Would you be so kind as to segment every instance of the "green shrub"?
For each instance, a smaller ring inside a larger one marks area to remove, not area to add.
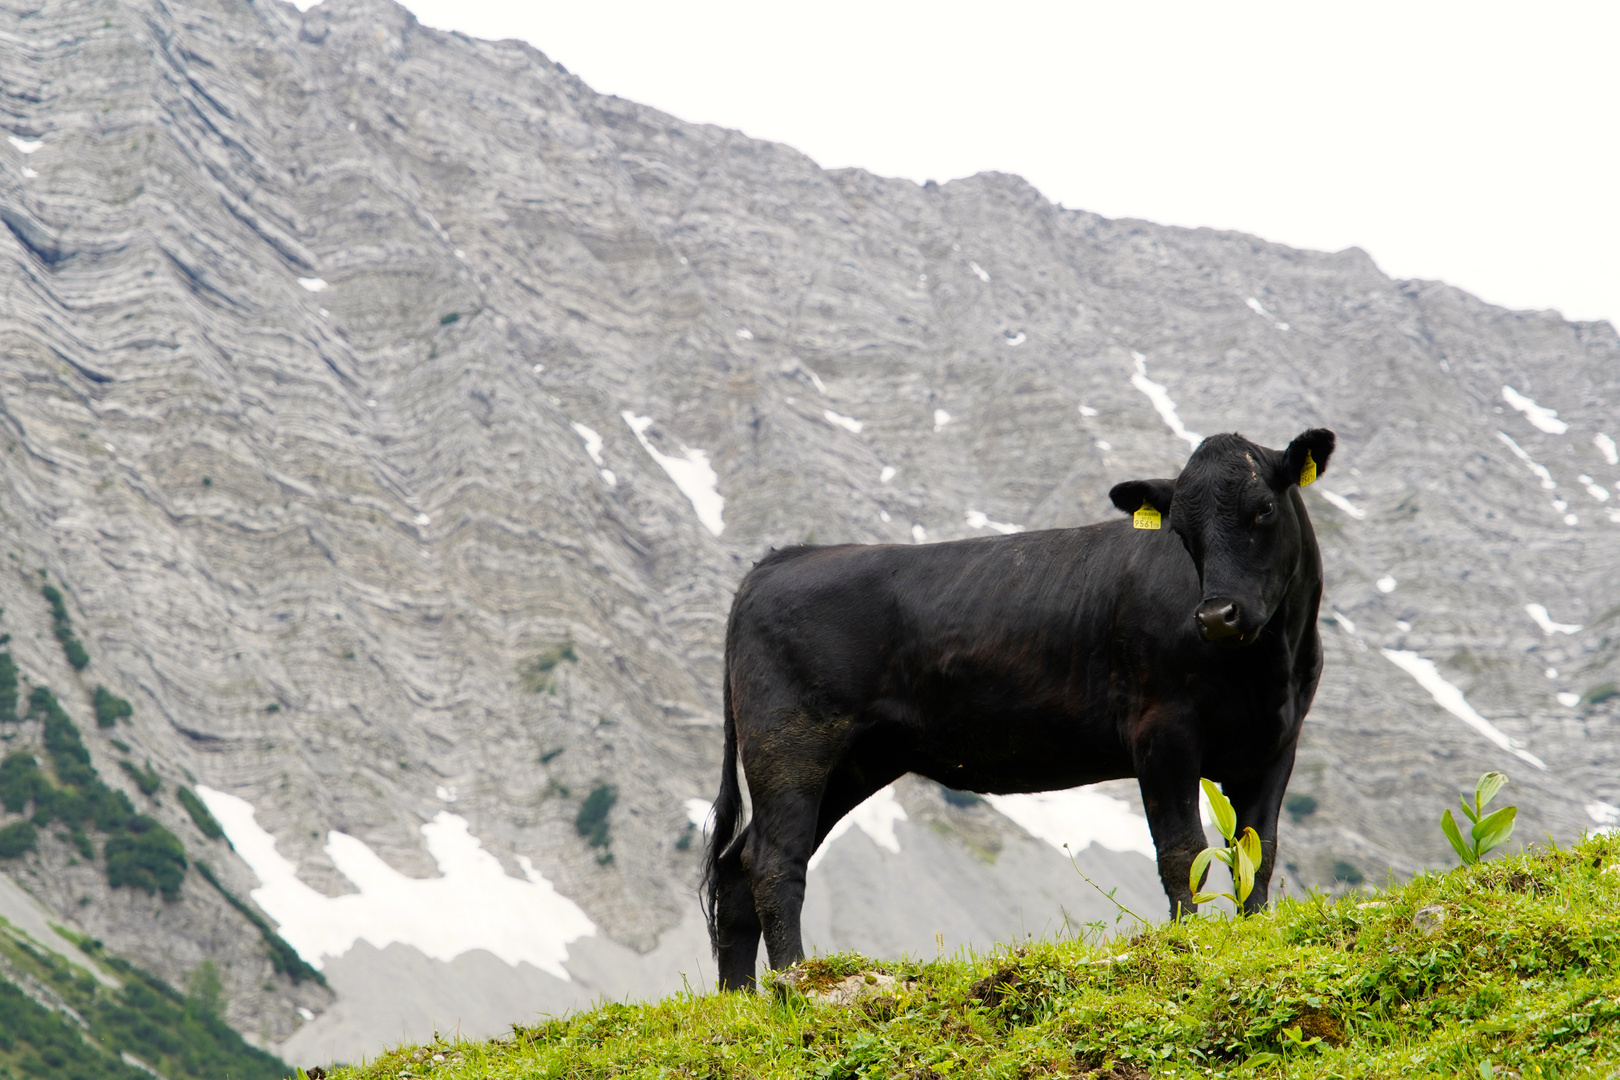
[[[179,786],[176,793],[178,800],[204,835],[211,839],[217,839],[225,836],[222,828],[203,802],[187,787]]]
[[[89,837],[81,830],[75,830],[70,834],[69,839],[74,845],[86,861],[93,861],[95,857],[95,848]]]
[[[37,798],[41,792],[49,790],[49,785],[32,754],[22,751],[15,751],[0,761],[0,803],[9,813],[22,813],[29,802]]]
[[[105,851],[109,884],[115,888],[127,885],[142,889],[149,894],[160,892],[170,901],[177,898],[187,864],[183,847],[178,839],[158,822],[142,814],[129,819],[124,830],[107,841]]]
[[[520,667],[520,677],[523,687],[531,693],[552,692],[556,689],[555,678],[552,673],[563,662],[577,662],[577,656],[572,641],[566,641],[534,656]]]
[[[576,816],[575,827],[580,836],[585,837],[590,846],[605,849],[611,845],[609,815],[618,798],[617,788],[609,784],[600,784],[593,789],[583,802]]]
[[[69,663],[77,671],[82,671],[88,664],[90,660],[88,653],[73,632],[71,621],[61,591],[48,584],[42,587],[42,595],[51,604],[53,621],[53,631],[60,644]]]
[[[51,758],[59,781],[72,787],[83,788],[98,780],[90,756],[76,728],[48,686],[38,686],[30,693],[28,717],[42,719],[45,747]]]
[[[161,789],[161,779],[151,768],[149,760],[144,770],[127,760],[121,760],[118,765],[132,778],[143,795],[150,797]]]
[[[1620,686],[1613,682],[1606,682],[1590,688],[1583,696],[1582,703],[1588,706],[1598,704],[1616,697],[1620,695]]]
[[[1363,883],[1365,879],[1363,873],[1353,864],[1344,860],[1338,860],[1333,865],[1331,871],[1333,877],[1336,882],[1341,882],[1353,886],[1357,886]]]
[[[97,685],[94,694],[94,708],[98,727],[107,728],[114,727],[119,719],[131,717],[133,710],[131,704],[126,700],[111,693],[103,686]]]
[[[450,312],[440,317],[440,325],[449,325],[454,323],[460,319],[460,312]]]
[[[1296,824],[1317,811],[1318,805],[1317,800],[1312,796],[1305,794],[1292,794],[1285,797],[1284,808],[1290,815],[1292,819]]]
[[[16,723],[18,719],[17,713],[18,695],[18,670],[9,652],[0,652],[0,723]]]
[[[37,827],[29,821],[21,821],[0,828],[0,859],[19,857],[26,852],[37,850]]]
[[[34,799],[33,825],[43,827],[55,819],[79,832],[87,822],[109,837],[104,849],[109,884],[115,888],[128,885],[175,900],[188,863],[180,840],[154,819],[137,814],[127,794],[109,787],[99,778],[77,729],[49,688],[41,686],[30,692],[28,717],[43,719],[45,744],[60,786],[51,784],[28,755],[11,755],[0,766],[0,797],[14,802],[25,793]],[[159,780],[149,767],[144,773],[123,762],[143,789]]]
[[[295,984],[307,979],[326,985],[323,974],[305,962],[290,945],[274,931],[269,924],[258,912],[228,890],[218,879],[208,864],[200,860],[196,864],[198,871],[221,895],[233,907],[258,929],[267,946],[274,970],[288,976]]]

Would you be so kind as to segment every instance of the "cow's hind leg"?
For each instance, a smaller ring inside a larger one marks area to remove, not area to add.
[[[763,828],[748,853],[757,909],[771,968],[782,968],[803,958],[801,919],[808,861],[831,829],[845,815],[904,772],[881,754],[851,751],[846,760],[834,768],[814,793],[796,792],[787,796],[773,795],[768,811],[757,803],[751,831],[770,821],[769,833]],[[849,759],[872,758],[857,766]]]
[[[742,853],[750,831],[751,826],[739,834],[720,857],[713,886],[719,987],[722,991],[748,989],[753,986],[761,932],[753,891],[743,863]]]
[[[751,882],[754,907],[772,968],[782,968],[800,960],[804,955],[800,925],[807,865],[813,851],[820,792],[773,791],[766,800],[755,795],[754,812],[741,857]]]

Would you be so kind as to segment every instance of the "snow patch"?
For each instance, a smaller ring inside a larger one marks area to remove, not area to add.
[[[1397,629],[1403,633],[1409,633],[1412,629],[1412,624],[1404,620],[1396,620],[1395,624]]]
[[[890,482],[898,472],[893,466],[884,466],[880,473],[880,483],[886,484]]]
[[[744,340],[752,340],[754,336],[751,331],[745,328],[739,328],[736,332],[737,337]]]
[[[1081,416],[1088,417],[1094,417],[1099,415],[1098,410],[1087,405],[1082,404],[1077,407]]]
[[[1026,334],[1019,330],[1016,334],[1008,332],[1004,334],[1004,339],[1007,345],[1015,347],[1024,343],[1027,339]]]
[[[978,277],[985,283],[989,283],[991,279],[989,274],[984,270],[975,262],[970,261],[969,266]]]
[[[1620,465],[1620,449],[1613,438],[1604,433],[1598,433],[1593,440],[1594,444],[1603,455],[1609,466]]]
[[[675,483],[692,504],[701,523],[715,536],[720,536],[724,528],[722,515],[725,499],[717,491],[718,477],[712,468],[704,451],[682,445],[683,457],[668,456],[659,452],[644,434],[654,421],[649,417],[638,417],[626,409],[621,415],[645,450]]]
[[[1576,514],[1571,513],[1569,514],[1565,514],[1562,520],[1568,526],[1576,526],[1580,522]]]
[[[988,528],[1005,535],[1023,532],[1024,526],[993,521],[981,512],[969,509],[965,515],[967,523],[972,528]]]
[[[1346,616],[1335,609],[1330,609],[1332,616],[1344,631],[1352,635],[1356,634],[1356,628],[1354,623]]]
[[[40,149],[43,144],[42,140],[28,140],[13,136],[8,136],[8,140],[21,154],[30,155]]]
[[[296,1008],[298,1015],[306,1021],[311,1021],[315,1019],[315,1014],[310,1010],[301,1006]]]
[[[1249,297],[1246,302],[1248,307],[1268,320],[1280,331],[1289,331],[1289,324],[1279,320],[1264,307],[1257,298]]]
[[[1522,743],[1509,737],[1475,711],[1458,688],[1442,677],[1433,663],[1414,652],[1385,649],[1380,650],[1385,657],[1408,674],[1426,690],[1442,708],[1456,716],[1493,743],[1540,769],[1547,769],[1544,762],[1524,748]]]
[[[1036,838],[1045,841],[1055,848],[1077,854],[1094,843],[1117,852],[1136,852],[1150,859],[1157,858],[1147,821],[1127,803],[1091,789],[1083,788],[1023,794],[984,796],[994,808]]]
[[[1399,582],[1390,575],[1386,575],[1377,580],[1376,585],[1380,592],[1387,594],[1392,593],[1396,588]]]
[[[1097,439],[1099,440],[1095,440],[1095,445],[1100,451],[1107,452],[1111,451],[1113,448],[1111,443],[1105,440]]]
[[[908,816],[896,797],[892,784],[875,793],[835,824],[808,863],[807,869],[814,870],[833,843],[852,828],[858,827],[879,847],[897,855],[901,849],[894,828],[898,821],[908,820]]]
[[[1333,505],[1356,520],[1364,520],[1367,512],[1356,507],[1345,497],[1326,489],[1319,489],[1320,495]]]
[[[438,785],[435,789],[435,796],[442,801],[449,803],[453,803],[457,801],[457,795],[456,790],[453,786],[449,787]]]
[[[1569,708],[1573,708],[1577,706],[1580,700],[1580,695],[1572,692],[1560,692],[1555,695],[1557,701],[1563,706]]]
[[[37,171],[29,167],[24,166],[21,171],[24,178],[30,179],[35,178],[39,175]]]
[[[913,524],[911,531],[914,542],[920,544],[926,542],[927,536],[926,529],[920,524]]]
[[[1582,626],[1575,624],[1566,624],[1553,621],[1550,617],[1548,609],[1543,605],[1532,603],[1525,606],[1527,612],[1547,636],[1557,633],[1572,635],[1581,631]]]
[[[1607,502],[1612,494],[1601,486],[1596,484],[1591,477],[1583,476],[1578,478],[1580,483],[1584,486],[1590,496],[1598,502]]]
[[[316,277],[298,277],[298,282],[303,288],[313,293],[323,291],[328,288],[328,284],[324,279]]]
[[[361,939],[380,950],[396,942],[416,948],[431,959],[447,961],[475,949],[485,949],[513,967],[524,961],[565,981],[571,978],[564,964],[570,942],[596,933],[594,924],[577,905],[557,892],[525,856],[517,857],[527,881],[508,876],[497,859],[470,832],[466,819],[443,811],[420,829],[441,873],[437,878],[411,879],[393,869],[360,840],[336,830],[329,832],[325,850],[335,866],[360,891],[328,898],[299,879],[294,864],[276,851],[276,839],[256,822],[254,806],[242,799],[199,785],[195,789],[262,885],[249,895],[277,925],[279,934],[311,965],[320,968],[326,958],[341,957]]]
[[[575,422],[571,425],[583,441],[588,455],[595,464],[600,468],[605,465],[601,452],[603,445],[603,440],[599,433],[593,429],[583,424]]]
[[[431,522],[431,516],[424,512],[418,512],[414,518],[414,522],[419,526],[428,526]]]
[[[1554,490],[1557,486],[1548,469],[1536,462],[1507,434],[1498,430],[1497,435],[1524,464],[1540,479],[1542,487],[1547,490]]]
[[[862,422],[850,417],[842,415],[831,410],[824,410],[824,417],[829,423],[857,434],[861,432],[863,426]]]
[[[1203,437],[1199,434],[1188,430],[1179,417],[1175,404],[1169,396],[1165,387],[1152,381],[1146,376],[1145,357],[1140,353],[1132,351],[1136,369],[1131,378],[1132,385],[1147,396],[1161,417],[1177,437],[1183,439],[1196,449]]]
[[[706,800],[699,798],[687,798],[684,805],[688,821],[707,835],[711,830],[711,818],[713,810],[713,804]]]
[[[1611,826],[1620,823],[1620,808],[1608,803],[1600,801],[1593,801],[1585,805],[1585,810],[1594,822],[1599,825]]]
[[[945,409],[936,409],[933,414],[934,422],[934,430],[936,433],[942,430],[953,418]]]
[[[1563,434],[1568,431],[1569,424],[1557,419],[1557,411],[1540,406],[1533,400],[1518,393],[1513,387],[1505,385],[1502,388],[1502,397],[1513,408],[1523,413],[1532,425],[1544,432],[1551,434]]]

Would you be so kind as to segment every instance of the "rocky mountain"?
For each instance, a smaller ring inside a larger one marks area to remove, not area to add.
[[[1449,863],[1438,812],[1487,768],[1507,770],[1524,840],[1568,838],[1619,820],[1620,344],[1612,325],[1497,309],[1440,282],[1389,280],[1363,251],[1303,252],[1237,233],[1169,228],[1060,208],[1013,175],[919,184],[819,166],[798,152],[598,93],[530,47],[429,31],[388,0],[329,0],[305,13],[277,0],[33,0],[0,8],[0,514],[6,552],[0,590],[18,703],[0,716],[4,755],[36,761],[37,788],[0,825],[44,821],[0,866],[13,926],[55,920],[180,987],[213,960],[225,1019],[293,1063],[358,1057],[407,1035],[488,1032],[596,997],[655,994],[711,978],[694,900],[701,821],[718,778],[720,645],[731,588],[767,547],[800,541],[913,543],[1101,520],[1113,482],[1174,474],[1201,434],[1235,429],[1271,446],[1317,424],[1339,432],[1339,454],[1307,496],[1327,564],[1327,670],[1306,733],[1282,840],[1288,888],[1341,888]],[[1111,926],[1120,913],[1067,862],[1148,915],[1163,905],[1132,786],[983,802],[909,778],[859,809],[813,870],[806,928],[819,947],[915,952]],[[111,817],[48,809],[93,787]]]

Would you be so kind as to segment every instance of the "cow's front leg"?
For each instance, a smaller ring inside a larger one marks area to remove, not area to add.
[[[1198,795],[1201,759],[1190,733],[1169,725],[1139,747],[1135,755],[1139,785],[1156,851],[1159,872],[1173,919],[1197,911],[1189,885],[1189,874],[1196,855],[1207,845],[1200,819]]]
[[[1237,815],[1237,828],[1240,836],[1244,827],[1252,827],[1260,837],[1262,857],[1255,874],[1254,887],[1244,905],[1244,911],[1251,914],[1260,911],[1269,900],[1269,885],[1276,863],[1278,825],[1280,810],[1294,763],[1297,744],[1297,737],[1259,774],[1246,780],[1223,783],[1222,789],[1232,803]]]

